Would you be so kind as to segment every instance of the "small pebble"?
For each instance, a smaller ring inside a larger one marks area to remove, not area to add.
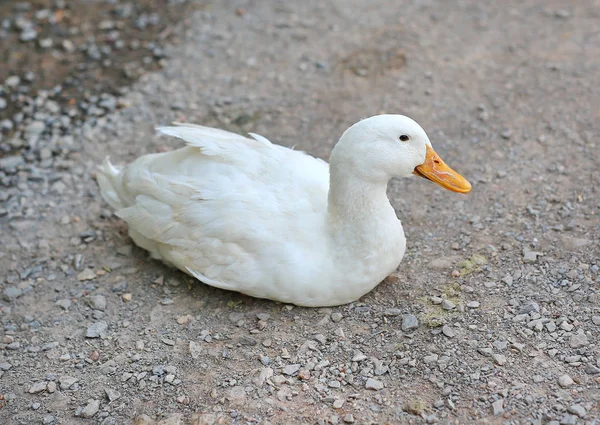
[[[286,375],[290,376],[296,374],[300,369],[301,365],[299,364],[293,364],[289,365],[286,365],[283,369],[283,373]]]
[[[384,388],[384,387],[383,383],[377,380],[372,378],[368,378],[366,382],[365,387],[366,389],[375,390],[380,390]]]
[[[401,327],[404,332],[414,330],[418,328],[419,324],[418,320],[416,316],[412,314],[404,314],[402,320],[402,325]]]
[[[331,314],[331,320],[334,322],[339,322],[343,317],[343,315],[342,314],[338,312],[335,312]]]
[[[88,327],[86,333],[86,337],[89,338],[98,338],[104,335],[108,329],[108,324],[104,321],[98,321],[100,322],[96,322]]]
[[[496,416],[497,416],[504,412],[504,399],[499,399],[495,401],[492,404],[493,415]]]
[[[443,325],[442,329],[442,333],[446,336],[450,338],[454,337],[455,335],[455,333],[451,326],[445,325]]]
[[[80,281],[84,281],[91,280],[95,279],[97,277],[93,270],[92,270],[88,268],[84,270],[77,275],[77,279]]]
[[[31,394],[36,394],[44,391],[45,390],[47,385],[45,381],[40,381],[35,383],[29,388],[28,392]]]
[[[342,408],[345,402],[345,400],[341,399],[336,399],[333,403],[333,407],[337,409],[338,409]]]
[[[298,378],[302,380],[309,380],[311,376],[310,371],[305,369],[301,369],[298,373]]]
[[[90,418],[94,416],[99,410],[100,405],[100,401],[92,399],[88,401],[88,403],[84,408],[81,413],[82,418]]]
[[[455,305],[452,301],[445,299],[442,302],[442,308],[445,310],[452,310],[456,308],[456,303]]]
[[[586,410],[583,406],[576,404],[572,405],[568,408],[569,412],[581,418],[585,418],[586,414],[587,414]]]
[[[111,402],[121,397],[121,393],[115,390],[109,388],[105,388],[105,392],[108,399]]]
[[[569,344],[571,348],[580,348],[588,345],[590,343],[589,342],[586,335],[584,334],[572,334],[569,340]]]
[[[493,358],[495,363],[501,366],[505,365],[507,361],[506,357],[504,355],[500,354],[493,354],[492,357]]]
[[[558,383],[560,387],[566,388],[571,386],[575,383],[574,382],[571,377],[567,374],[564,374],[558,378]]]
[[[89,304],[91,308],[102,311],[106,310],[107,304],[106,297],[102,295],[94,295],[89,298]]]

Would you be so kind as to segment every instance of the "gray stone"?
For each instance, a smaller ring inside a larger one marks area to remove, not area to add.
[[[510,274],[506,274],[502,279],[503,282],[510,286],[511,285],[512,285],[514,280],[512,276]]]
[[[84,281],[91,280],[95,279],[97,277],[93,270],[92,270],[88,268],[86,269],[85,269],[77,275],[77,279],[80,281]]]
[[[23,295],[23,291],[19,288],[13,286],[9,286],[4,289],[3,296],[6,301],[11,302]]]
[[[71,388],[78,380],[78,378],[71,377],[71,376],[64,375],[60,377],[59,378],[59,382],[61,390],[67,390]]]
[[[523,255],[523,261],[526,263],[533,263],[537,261],[537,257],[542,255],[541,253],[533,251],[524,250]]]
[[[335,312],[331,314],[331,319],[332,321],[337,323],[338,322],[343,318],[343,316],[342,314],[338,312]]]
[[[94,416],[98,411],[100,406],[100,401],[98,400],[92,399],[90,400],[89,400],[87,405],[85,406],[81,412],[81,416],[84,418],[90,418]]]
[[[576,404],[572,405],[568,408],[569,412],[581,418],[585,417],[587,413],[585,408],[583,406]]]
[[[19,350],[17,349],[21,348],[21,343],[17,341],[13,341],[15,342],[9,343],[6,347],[7,349],[12,350]]]
[[[18,86],[20,83],[20,77],[16,76],[8,76],[10,77],[6,78],[5,83],[8,87],[14,88]]]
[[[273,376],[274,372],[272,368],[270,368],[266,367],[266,368],[261,369],[258,376],[253,379],[253,383],[258,387],[261,388],[267,380],[271,378]]]
[[[258,319],[265,322],[269,320],[270,318],[270,314],[266,313],[258,313],[257,316]]]
[[[414,330],[418,328],[419,324],[418,320],[416,316],[412,314],[404,314],[402,319],[402,323],[401,328],[404,331],[409,331]]]
[[[110,388],[105,388],[105,392],[108,399],[111,402],[121,397],[121,393],[117,391]]]
[[[455,333],[453,329],[448,325],[443,325],[442,329],[442,333],[446,336],[450,338],[454,337],[455,335]]]
[[[38,39],[38,43],[41,48],[46,49],[51,48],[53,45],[53,40],[50,38],[44,38],[39,40]]]
[[[572,334],[569,340],[569,344],[571,348],[580,348],[588,345],[590,343],[589,342],[586,335],[584,334]]]
[[[341,383],[337,380],[331,380],[327,382],[328,387],[337,389],[341,388]]]
[[[46,382],[44,381],[38,381],[31,386],[28,391],[31,394],[36,394],[44,391],[45,389],[46,391]]]
[[[236,323],[244,319],[245,316],[244,313],[238,312],[233,312],[228,315],[229,320],[233,323]]]
[[[61,308],[66,311],[67,309],[68,311],[72,304],[72,303],[70,299],[60,299],[62,300],[58,300],[55,304]]]
[[[115,418],[111,416],[107,416],[100,424],[101,425],[118,425],[116,420]]]
[[[539,304],[533,301],[528,302],[522,306],[518,312],[518,314],[528,314],[535,311],[535,312],[539,312],[540,308]]]
[[[380,376],[383,375],[389,371],[389,367],[387,366],[382,365],[375,368],[374,373],[376,376]]]
[[[496,340],[492,342],[492,344],[496,350],[500,351],[504,351],[507,349],[508,343],[507,341],[503,340]]]
[[[477,351],[481,354],[485,356],[491,356],[493,355],[493,351],[492,348],[488,347],[481,347],[483,348],[478,348]]]
[[[495,401],[492,404],[493,415],[496,416],[497,416],[504,412],[504,399],[499,399]]]
[[[567,374],[564,374],[558,378],[558,383],[560,387],[566,388],[571,386],[575,383],[574,382],[571,377]]]
[[[380,390],[384,388],[384,386],[382,382],[373,378],[368,378],[366,382],[365,387],[366,389],[375,390]]]
[[[291,365],[286,365],[283,369],[283,373],[286,375],[291,376],[297,373],[299,370],[301,366],[300,364],[289,364]]]
[[[573,330],[574,328],[574,326],[565,321],[564,321],[560,323],[560,328],[569,332]]]
[[[587,374],[592,375],[600,374],[600,368],[597,367],[591,364],[587,364],[584,370]]]
[[[106,309],[107,305],[106,297],[102,295],[94,295],[89,298],[89,303],[90,307],[96,310],[104,311]]]
[[[442,303],[442,308],[445,310],[452,310],[456,308],[456,303],[455,305],[452,301],[445,299],[444,299]]]
[[[61,44],[62,48],[66,51],[70,53],[73,53],[76,49],[75,45],[74,44],[71,40],[66,39],[61,42]]]
[[[400,309],[394,308],[389,308],[384,311],[384,315],[387,316],[398,316],[402,314],[402,312]]]
[[[249,346],[253,346],[257,345],[257,340],[251,337],[242,335],[242,336],[239,337],[239,340],[238,340],[241,345]]]
[[[356,352],[352,359],[353,362],[360,362],[366,360],[368,357],[361,352]]]
[[[115,109],[117,105],[117,99],[113,96],[109,94],[105,93],[101,94],[101,99],[98,105],[100,107],[108,110],[111,111]]]
[[[577,425],[577,417],[573,415],[567,413],[563,415],[560,420],[560,425]]]
[[[10,119],[2,119],[4,120],[0,120],[0,131],[5,132],[10,132],[14,127],[14,125]],[[1,162],[1,158],[0,160]]]
[[[44,122],[42,121],[33,121],[26,127],[25,131],[28,136],[37,136],[39,135],[45,130],[46,126]]]
[[[106,332],[108,328],[108,324],[104,321],[100,321],[94,323],[87,328],[86,335],[87,338],[98,338],[104,335]]]
[[[493,354],[492,357],[494,360],[496,364],[501,365],[501,366],[506,364],[507,360],[505,356],[501,354]]]
[[[38,34],[37,30],[33,27],[27,27],[21,32],[20,36],[20,40],[24,42],[26,42],[31,41],[36,39]]]
[[[202,352],[202,349],[200,344],[194,341],[190,341],[189,344],[189,349],[191,356],[193,359],[197,359],[201,356]]]

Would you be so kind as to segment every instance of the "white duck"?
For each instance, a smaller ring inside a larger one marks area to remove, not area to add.
[[[158,128],[161,133],[183,139],[188,146],[171,152],[145,155],[123,168],[115,168],[107,158],[100,168],[97,179],[103,197],[129,225],[129,234],[136,244],[150,252],[152,257],[163,260],[209,285],[258,297],[304,306],[332,306],[352,302],[369,292],[397,268],[403,257],[406,243],[402,226],[386,195],[386,187],[391,178],[409,177],[415,173],[453,191],[466,194],[472,188],[468,181],[444,164],[434,151],[424,130],[410,118],[399,115],[380,115],[365,119],[351,126],[342,136],[331,153],[330,164],[301,152],[273,144],[261,136],[251,133],[252,139],[222,130],[187,124]]]

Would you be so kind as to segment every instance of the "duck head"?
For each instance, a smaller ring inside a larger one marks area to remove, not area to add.
[[[399,178],[417,175],[428,179],[444,188],[454,192],[467,193],[471,191],[471,185],[466,179],[448,166],[444,162],[435,152],[427,135],[420,125],[410,118],[400,115],[377,115],[360,121],[346,130],[332,152],[331,163],[342,164],[358,177],[371,182],[386,182],[392,178]]]

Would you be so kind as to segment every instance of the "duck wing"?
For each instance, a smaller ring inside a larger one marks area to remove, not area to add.
[[[329,168],[327,163],[304,153],[273,144],[262,136],[251,134],[252,139],[219,129],[187,124],[158,128],[161,133],[182,139],[188,146],[172,152],[144,156],[120,170],[107,163],[101,169],[99,181],[105,200],[118,198],[116,214],[128,223],[132,239],[155,257],[169,262],[206,283],[225,289],[235,290],[255,296],[272,298],[282,278],[273,267],[289,271],[310,260],[302,257],[305,252],[316,252],[315,245],[319,243],[319,231],[324,228],[329,180]]]

